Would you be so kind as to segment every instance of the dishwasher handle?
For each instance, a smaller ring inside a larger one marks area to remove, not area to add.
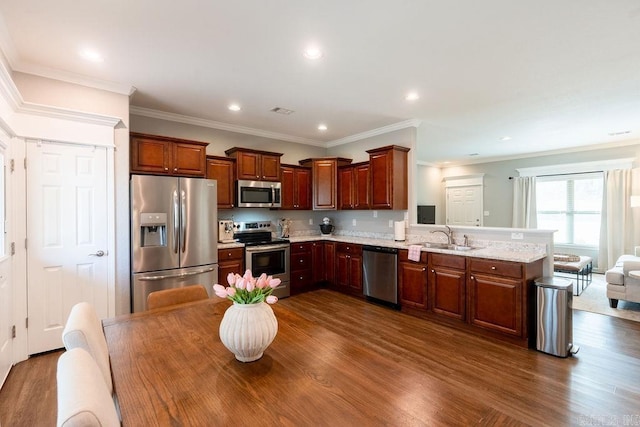
[[[377,246],[365,245],[363,247],[363,251],[379,252],[382,253],[396,254],[398,253],[398,249],[397,248],[393,248],[381,246]]]

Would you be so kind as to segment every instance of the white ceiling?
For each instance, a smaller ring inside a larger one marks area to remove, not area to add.
[[[624,144],[640,137],[640,3],[636,0],[548,0],[526,1],[500,0],[330,0],[324,1],[244,0],[240,1],[156,0],[0,0],[0,44],[13,70],[127,92],[133,86],[132,106],[270,132],[287,140],[321,145],[414,119],[422,120],[418,158],[425,162],[468,161],[473,152],[475,160],[608,143]],[[84,46],[101,51],[105,62],[89,63],[76,54]],[[301,51],[311,42],[323,49],[325,57],[314,62],[304,58]],[[403,98],[410,89],[419,92],[420,99],[410,104]],[[287,117],[268,111],[276,106],[296,111]],[[243,110],[233,113],[226,108],[231,101],[239,103]],[[320,121],[329,127],[324,133],[316,129]],[[631,131],[611,137],[611,132]]]

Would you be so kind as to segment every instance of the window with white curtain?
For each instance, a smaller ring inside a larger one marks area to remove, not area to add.
[[[603,172],[598,172],[537,177],[536,192],[537,216],[537,226],[541,229],[555,229],[559,230],[554,234],[554,244],[598,247],[599,239],[603,190]]]

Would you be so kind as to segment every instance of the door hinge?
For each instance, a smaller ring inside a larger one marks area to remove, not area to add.
[[[28,241],[27,238],[25,238],[25,251],[27,248]]]
[[[15,255],[16,250],[15,249],[15,242],[11,242],[10,247],[10,251],[11,255]]]
[[[24,168],[26,171],[27,167],[27,160],[25,156],[24,160],[23,165],[24,163]]]
[[[11,338],[16,338],[16,327],[14,324],[11,329]]]
[[[15,161],[16,160],[12,159],[10,161],[10,172],[13,173],[15,169]]]
[[[25,319],[25,326],[28,330],[29,325],[29,321],[28,317],[26,318]]]

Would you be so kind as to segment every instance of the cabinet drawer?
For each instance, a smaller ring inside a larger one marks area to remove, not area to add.
[[[291,254],[291,271],[302,270],[310,270],[312,265],[312,257],[310,251],[305,253],[299,253]]]
[[[229,260],[239,260],[243,259],[244,253],[244,248],[240,248],[220,249],[218,251],[218,262],[223,262]]]
[[[431,253],[430,256],[431,264],[435,267],[446,267],[456,269],[465,269],[466,265],[466,258],[461,256],[443,254],[435,253]]]
[[[398,253],[398,261],[401,262],[418,263],[418,262],[411,260],[408,259],[408,250],[399,250]],[[419,263],[426,264],[427,264],[427,256],[428,256],[427,252],[421,252],[420,256],[420,260]]]
[[[354,255],[361,255],[362,253],[362,245],[345,243],[338,243],[336,246],[336,251],[339,252],[346,253]]]
[[[514,262],[477,259],[470,259],[470,271],[473,273],[483,273],[487,274],[513,278],[523,278],[523,264]]]
[[[290,248],[290,250],[291,254],[302,253],[311,251],[312,243],[310,242],[303,242],[301,243],[291,243]]]

